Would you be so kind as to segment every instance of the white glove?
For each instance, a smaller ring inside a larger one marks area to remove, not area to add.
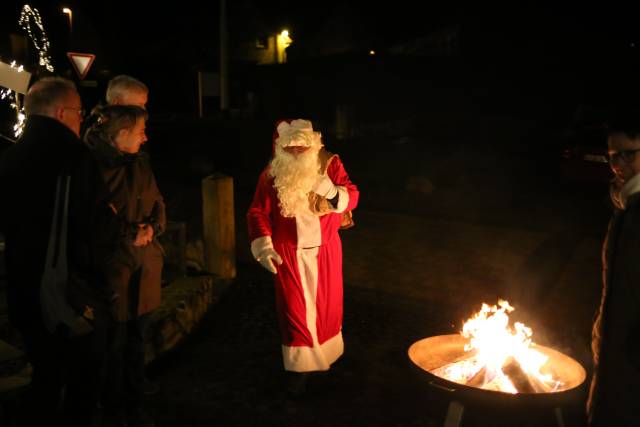
[[[319,176],[314,185],[312,191],[327,199],[333,199],[337,194],[337,189],[328,176],[323,174]]]
[[[280,266],[283,262],[279,254],[272,248],[268,248],[263,250],[257,258],[257,261],[265,268],[273,274],[278,274],[276,269],[273,260]]]

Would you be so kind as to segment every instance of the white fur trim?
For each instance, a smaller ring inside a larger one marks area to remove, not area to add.
[[[299,146],[309,147],[312,146],[321,146],[321,133],[313,131],[312,123],[309,120],[297,119],[289,123],[282,121],[277,128],[278,136],[275,141],[276,145],[280,147]]]
[[[335,186],[338,191],[339,198],[338,203],[338,204],[335,210],[336,213],[341,213],[345,211],[348,205],[349,201],[349,194],[346,188],[347,187],[339,186]]]
[[[282,346],[282,351],[285,370],[297,372],[324,371],[328,370],[333,363],[344,353],[344,344],[341,332],[321,345],[317,344],[313,347],[291,346]]]
[[[273,246],[271,236],[263,236],[253,240],[251,243],[251,252],[254,258],[258,260],[259,255],[266,249],[273,249]]]
[[[321,233],[320,220],[318,216],[314,215],[309,210],[309,214],[300,214],[296,215],[297,246],[300,248],[311,248],[320,246],[322,242]]]
[[[318,257],[319,247],[308,249],[297,249],[297,259],[305,301],[306,313],[306,324],[313,341],[313,347],[301,346],[282,346],[283,359],[285,370],[298,372],[319,371],[329,370],[330,365],[345,351],[341,332],[321,345],[318,343],[316,323],[317,313],[316,301],[318,278]]]

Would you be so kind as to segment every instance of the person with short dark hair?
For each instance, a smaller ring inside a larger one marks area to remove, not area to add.
[[[636,408],[640,398],[640,292],[640,113],[628,111],[616,116],[609,124],[608,149],[609,164],[615,176],[610,191],[614,209],[603,248],[603,282],[601,302],[593,325],[592,342],[594,369],[587,406],[587,412],[590,426],[640,426],[640,411]]]
[[[6,268],[10,322],[21,334],[28,359],[33,367],[27,425],[90,425],[96,411],[102,362],[106,343],[104,323],[113,295],[101,272],[101,267],[109,257],[113,214],[106,205],[106,191],[96,164],[88,149],[78,138],[83,115],[81,99],[73,82],[59,77],[46,77],[33,84],[25,95],[26,124],[23,132],[16,144],[5,151],[0,161],[0,229],[6,238]],[[44,325],[40,300],[40,286],[44,270],[56,194],[56,183],[59,176],[70,176],[67,246],[67,259],[69,275],[66,292],[69,303],[80,315],[83,308],[90,307],[93,312],[93,332],[80,336],[72,336],[71,331],[60,325],[53,333]],[[62,422],[59,410],[63,406]]]
[[[147,118],[147,110],[135,105],[109,105],[96,109],[98,120],[87,132],[85,140],[98,161],[103,178],[109,189],[111,206],[121,224],[124,232],[113,260],[107,267],[109,284],[116,290],[117,297],[114,305],[112,331],[110,335],[107,369],[107,386],[103,404],[107,416],[119,424],[153,426],[152,418],[143,410],[144,376],[145,360],[144,329],[149,313],[160,305],[163,251],[157,238],[166,228],[165,206],[146,153],[140,152],[140,147],[146,140],[145,126]]]

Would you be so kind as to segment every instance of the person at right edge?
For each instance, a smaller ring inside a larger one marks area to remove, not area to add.
[[[640,228],[640,116],[638,112],[628,111],[618,115],[609,123],[608,138],[608,155],[611,168],[615,175],[610,192],[614,210],[603,247],[603,282],[600,306],[592,329],[592,345],[594,369],[587,406],[588,423],[590,427],[613,426],[640,426]]]
[[[113,313],[114,319],[106,370],[107,385],[103,402],[105,417],[114,425],[143,426],[154,426],[153,420],[143,408],[145,356],[144,333],[149,313],[160,305],[161,293],[161,278],[164,252],[157,238],[166,228],[165,204],[156,183],[147,154],[140,151],[140,147],[147,139],[145,131],[147,113],[144,108],[131,105],[109,105],[95,110],[98,115],[97,121],[86,133],[85,140],[95,155],[103,177],[110,191],[111,207],[123,225],[124,234],[113,262],[107,269],[109,282],[118,296],[115,301]]]

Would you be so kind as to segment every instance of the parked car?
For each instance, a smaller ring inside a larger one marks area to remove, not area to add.
[[[562,146],[560,158],[560,176],[569,182],[607,183],[613,178],[613,174],[609,166],[607,154],[608,150],[607,141],[606,111],[588,106],[579,106],[574,114],[572,121],[562,136]]]

